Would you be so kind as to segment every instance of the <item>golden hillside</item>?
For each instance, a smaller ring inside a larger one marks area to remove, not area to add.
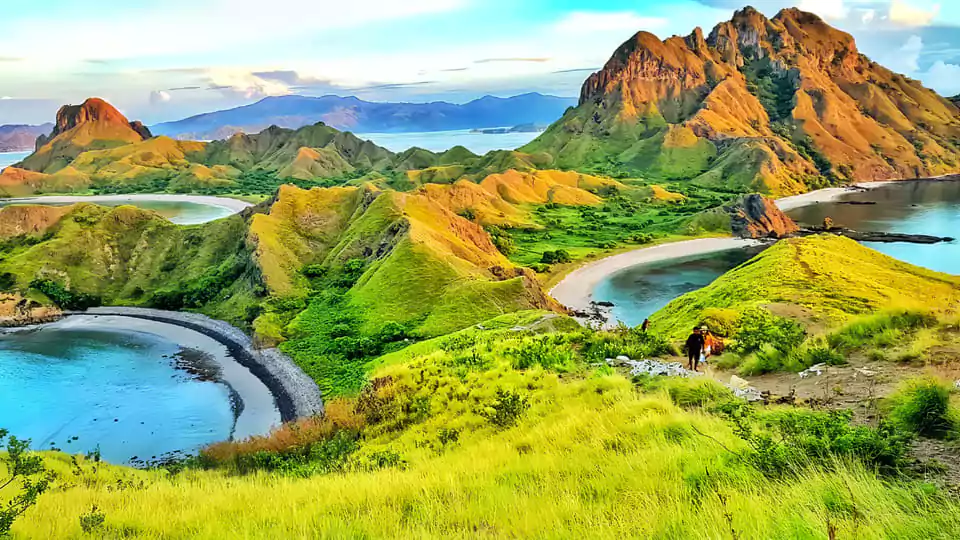
[[[590,76],[583,86],[579,105],[523,151],[545,151],[557,157],[560,166],[627,171],[656,177],[691,180],[707,185],[720,184],[781,195],[839,182],[924,177],[960,170],[960,121],[957,106],[915,81],[886,69],[858,52],[852,36],[830,26],[814,14],[786,8],[770,19],[752,8],[745,8],[704,36],[698,27],[688,36],[663,39],[642,31],[619,47],[601,71]]]

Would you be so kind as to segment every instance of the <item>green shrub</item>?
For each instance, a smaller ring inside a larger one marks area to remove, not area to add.
[[[894,472],[902,466],[909,446],[910,436],[889,424],[882,424],[878,428],[851,425],[852,411],[840,410],[823,412],[798,409],[759,413],[744,402],[727,402],[713,409],[730,420],[737,435],[747,443],[749,449],[740,456],[766,476],[773,477],[802,474],[805,469],[812,467],[831,468],[838,459],[852,459],[883,472]]]
[[[490,423],[499,428],[508,428],[517,424],[522,416],[530,407],[528,398],[512,391],[506,391],[501,389],[496,392],[496,400],[489,406],[489,410],[480,411],[480,415],[487,419]]]
[[[569,252],[563,249],[561,249],[554,251],[547,251],[543,252],[540,262],[544,264],[562,264],[571,262],[571,256]]]
[[[889,398],[891,421],[901,428],[925,437],[943,438],[954,433],[957,426],[954,412],[950,406],[951,387],[931,376],[906,380],[894,395]]]
[[[674,403],[682,407],[703,407],[707,405],[725,401],[734,397],[731,391],[719,383],[709,378],[704,378],[654,377],[646,375],[636,376],[631,380],[637,387],[647,392],[666,391]]]
[[[731,337],[736,333],[740,319],[740,314],[734,310],[718,308],[709,308],[703,311],[698,326],[706,326],[711,333],[717,336],[724,337]]]
[[[792,320],[776,316],[762,308],[750,308],[741,314],[735,337],[736,342],[732,349],[743,354],[761,351],[767,348],[771,347],[784,354],[788,354],[800,345],[804,341],[806,332],[801,325]]]
[[[59,307],[68,310],[84,310],[88,308],[101,305],[102,301],[100,297],[84,293],[79,293],[71,291],[61,284],[48,279],[35,279],[30,283],[30,287],[37,290],[45,295]]]
[[[636,328],[630,328],[622,325],[613,330],[597,332],[587,330],[575,339],[580,343],[582,356],[588,361],[597,362],[623,355],[633,359],[638,359],[678,354],[676,348],[668,341],[660,335],[650,332],[644,332]]]
[[[543,336],[525,339],[517,346],[507,350],[507,355],[513,359],[513,369],[528,369],[538,365],[546,369],[562,369],[571,365],[575,359],[575,355],[571,346],[563,341],[562,336]]]
[[[807,350],[805,354],[805,364],[810,366],[820,364],[825,364],[833,366],[845,365],[847,363],[846,359],[842,354],[831,348],[820,346],[816,346]]]

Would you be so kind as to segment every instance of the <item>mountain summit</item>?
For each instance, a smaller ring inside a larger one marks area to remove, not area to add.
[[[784,9],[771,19],[749,6],[715,27],[706,38],[699,27],[686,37],[674,36],[662,41],[648,32],[640,32],[621,45],[602,69],[589,77],[582,88],[579,104],[525,150],[551,152],[564,167],[590,167],[605,172],[691,180],[701,184],[754,189],[784,195],[831,183],[930,176],[958,170],[960,155],[960,120],[957,106],[917,82],[877,64],[859,52],[852,36],[828,25],[816,15],[795,9]]]
[[[146,140],[152,136],[149,130],[140,122],[131,122],[113,106],[99,98],[90,98],[80,105],[65,105],[58,111],[55,125],[50,135],[37,137],[36,152],[25,160],[19,167],[36,172],[53,173],[65,167],[83,151],[105,149]]]

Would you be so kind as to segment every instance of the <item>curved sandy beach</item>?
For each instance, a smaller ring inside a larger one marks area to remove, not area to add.
[[[86,202],[93,203],[156,202],[189,203],[225,208],[233,213],[238,213],[255,205],[244,201],[223,197],[195,195],[163,194],[130,194],[128,195],[101,195],[79,196],[43,196],[20,198],[12,198],[0,200],[4,204],[69,204]]]
[[[757,245],[760,241],[728,237],[723,238],[704,238],[664,244],[623,253],[593,262],[574,271],[568,275],[549,292],[554,298],[569,308],[580,311],[588,310],[593,299],[593,289],[609,275],[634,266],[695,255],[714,253]]]
[[[593,299],[593,291],[597,285],[610,275],[634,266],[698,255],[714,253],[757,245],[759,241],[728,237],[724,238],[707,238],[682,241],[654,246],[623,253],[595,261],[572,272],[556,285],[550,292],[555,299],[569,308],[578,311],[588,310]],[[781,210],[786,211],[809,205],[833,201],[846,194],[859,190],[876,188],[890,182],[866,182],[847,187],[828,188],[794,196],[779,199],[775,202]]]
[[[225,322],[212,319],[200,314],[185,312],[175,312],[143,308],[121,307],[97,307],[81,312],[67,312],[66,316],[124,317],[164,323],[189,329],[209,337],[224,345],[235,360],[246,368],[272,392],[284,422],[323,413],[323,405],[321,393],[317,384],[288,357],[277,349],[257,349],[250,338],[240,330]]]

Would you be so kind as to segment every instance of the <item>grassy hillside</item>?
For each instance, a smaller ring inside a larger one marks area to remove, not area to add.
[[[949,370],[956,354],[960,353],[960,335],[956,334],[960,303],[960,278],[920,268],[889,257],[852,241],[832,234],[784,240],[700,290],[679,297],[650,318],[654,330],[677,342],[683,340],[694,326],[706,325],[713,333],[726,339],[731,352],[717,360],[720,367],[734,368],[747,375],[783,370],[798,371],[816,364],[846,365],[852,358],[861,361],[894,361],[915,366],[932,366]]]
[[[54,489],[13,528],[23,538],[80,537],[82,515],[102,516],[102,523],[87,520],[91,536],[141,538],[189,536],[193,538],[356,537],[474,538],[478,537],[703,538],[827,538],[831,529],[837,538],[948,538],[960,531],[960,506],[942,490],[912,477],[900,464],[903,441],[872,429],[850,427],[843,416],[789,409],[755,410],[734,404],[728,391],[706,380],[652,384],[588,365],[611,347],[636,353],[658,345],[638,334],[596,334],[579,330],[571,322],[534,312],[502,317],[484,324],[487,330],[471,329],[384,357],[374,375],[377,382],[356,401],[331,403],[325,423],[313,420],[269,438],[210,448],[205,458],[222,464],[212,470],[189,468],[173,474],[160,470],[142,472],[50,455],[47,462],[72,484]],[[726,410],[740,410],[759,433],[770,435],[779,466],[772,470],[748,439],[737,436]],[[831,429],[805,439],[783,438],[785,425],[830,423]],[[286,447],[275,460],[257,450]]]
[[[960,278],[914,266],[887,256],[846,238],[828,234],[811,237],[783,240],[751,260],[725,274],[703,289],[679,297],[650,319],[654,327],[674,337],[680,337],[702,318],[705,310],[722,309],[741,312],[754,307],[776,305],[787,311],[791,307],[804,309],[823,327],[834,328],[857,316],[893,309],[923,309],[945,314],[955,314],[960,310]]]

